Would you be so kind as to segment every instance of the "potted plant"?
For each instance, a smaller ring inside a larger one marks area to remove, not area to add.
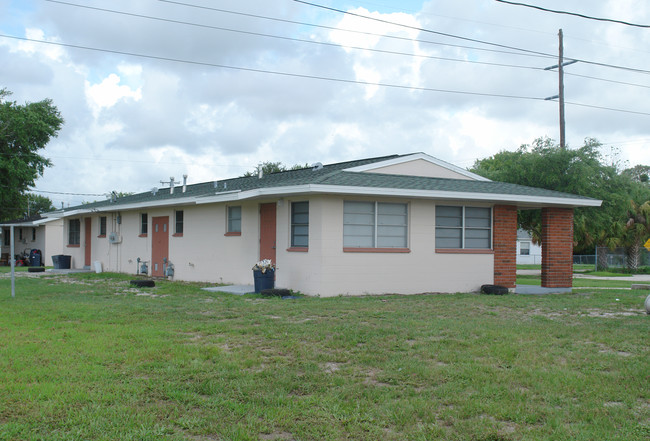
[[[270,259],[265,259],[256,263],[253,267],[255,292],[258,293],[265,289],[273,289],[275,280],[275,266]]]

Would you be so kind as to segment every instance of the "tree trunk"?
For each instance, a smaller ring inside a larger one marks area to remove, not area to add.
[[[608,268],[608,248],[606,247],[598,247],[596,248],[597,258],[597,270],[607,270]]]
[[[627,259],[627,266],[629,270],[635,271],[638,269],[639,265],[640,249],[640,245],[639,241],[635,241],[631,246],[627,247],[626,251]]]

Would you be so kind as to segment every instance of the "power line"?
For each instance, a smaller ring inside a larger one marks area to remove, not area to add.
[[[546,12],[575,16],[587,19],[606,22],[610,22],[620,24],[636,27],[645,28],[650,28],[650,25],[638,24],[620,20],[605,18],[596,17],[584,14],[558,10],[555,10],[538,6],[522,3],[503,0],[495,0],[495,1],[507,4],[526,7]]]
[[[369,86],[375,86],[399,89],[432,92],[502,98],[543,101],[544,99],[539,97],[515,95],[465,91],[401,85],[395,84],[363,81],[304,74],[293,73],[220,64],[158,56],[106,49],[48,41],[39,40],[2,34],[0,34],[0,37],[51,45],[101,52],[116,54],[156,60],[227,69],[259,73],[298,78],[321,80],[349,84],[355,84]]]
[[[303,0],[292,0],[295,2],[322,9],[366,19],[379,22],[386,24],[394,25],[410,29],[458,39],[464,40],[496,47],[518,51],[525,53],[533,54],[548,57],[553,57],[555,56],[550,54],[502,44],[494,43],[483,40],[466,37],[418,27],[394,22],[374,17],[367,16],[348,11],[308,2]]]
[[[32,189],[31,192],[41,193],[52,194],[64,195],[81,196],[105,196],[105,194],[82,193],[62,192],[48,191]]]
[[[650,88],[650,86],[636,83],[632,83],[614,80],[603,78],[591,76],[580,74],[572,73],[564,71],[564,75],[573,76],[590,79],[607,82],[638,87],[646,88]]]
[[[521,51],[525,53],[554,57],[554,55],[506,45],[479,40],[431,30],[414,26],[403,24],[355,13],[308,2],[303,0],[292,0],[295,2],[304,4],[310,6],[370,20],[384,23],[424,32],[431,33],[478,43],[504,48]],[[568,61],[578,61],[582,63],[587,64],[618,69],[637,73],[650,74],[650,70],[647,70],[592,61],[576,58],[564,57]]]
[[[372,82],[320,76],[268,70],[226,65],[221,64],[179,59],[168,57],[132,53],[128,52],[55,42],[32,39],[25,37],[20,37],[3,34],[0,34],[0,37],[8,38],[18,40],[65,47],[100,52],[164,61],[211,67],[223,68],[224,69],[267,74],[290,77],[308,79],[328,81],[340,83],[382,87],[405,90],[445,93],[463,95],[525,100],[540,101],[545,101],[545,98],[530,96],[465,91],[400,85],[387,83]],[[566,103],[579,106],[589,107],[606,110],[650,116],[650,113],[634,111],[577,103]]]
[[[212,7],[197,5],[171,0],[157,0],[161,2],[199,9],[255,18],[318,28],[337,31],[347,32],[362,35],[375,36],[390,39],[437,45],[495,53],[542,58],[555,58],[555,56],[550,54],[546,55],[540,55],[529,53],[525,53],[469,46],[418,39],[389,35],[375,33],[335,27],[291,20],[271,17],[216,8]]]
[[[354,46],[342,45],[334,43],[295,38],[242,30],[202,24],[141,14],[130,13],[128,12],[77,4],[58,0],[46,0],[47,2],[87,9],[140,18],[204,28],[244,34],[299,42],[334,47],[342,47],[350,49],[397,55],[439,60],[491,66],[535,70],[542,71],[545,69],[533,66],[517,65],[503,63],[485,62],[481,61],[417,54]],[[649,86],[583,75],[573,74],[572,75],[596,80],[641,87],[649,88]],[[216,8],[199,7],[222,12],[236,13],[233,11],[229,11]],[[165,0],[160,1],[169,3],[180,4],[186,6],[195,6],[188,4]],[[248,14],[240,13],[258,18],[273,19],[271,18],[252,14]],[[320,26],[318,25],[308,24],[312,26]],[[371,34],[374,35],[381,36],[381,34]],[[442,45],[445,43],[437,43]]]
[[[87,9],[139,18],[203,28],[243,34],[298,42],[340,48],[342,47],[350,49],[368,51],[387,54],[450,61],[492,66],[536,70],[544,70],[540,68],[532,66],[516,65],[503,63],[485,62],[473,60],[434,56],[422,54],[417,54],[354,46],[311,40],[262,33],[202,24],[158,17],[121,11],[76,4],[57,0],[45,0],[49,2]]]

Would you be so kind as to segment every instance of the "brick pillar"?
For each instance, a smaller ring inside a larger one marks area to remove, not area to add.
[[[573,208],[542,208],[542,265],[541,286],[551,288],[571,288],[573,276]]]
[[[493,222],[494,276],[494,284],[504,286],[510,288],[515,288],[516,284],[516,247],[517,225],[517,207],[508,205],[495,205],[493,211],[494,218]]]

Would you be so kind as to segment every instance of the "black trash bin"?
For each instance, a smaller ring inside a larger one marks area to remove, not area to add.
[[[267,270],[264,273],[260,270],[254,270],[254,285],[256,293],[260,293],[266,289],[273,289],[275,284],[275,270]]]
[[[61,268],[62,269],[70,269],[71,267],[71,256],[69,255],[62,255],[60,260]]]
[[[30,252],[30,266],[34,267],[37,266],[41,266],[42,264],[42,256],[41,251],[36,249],[32,249]]]
[[[67,255],[53,255],[52,257],[54,268],[55,269],[70,269],[71,267],[71,256]]]

